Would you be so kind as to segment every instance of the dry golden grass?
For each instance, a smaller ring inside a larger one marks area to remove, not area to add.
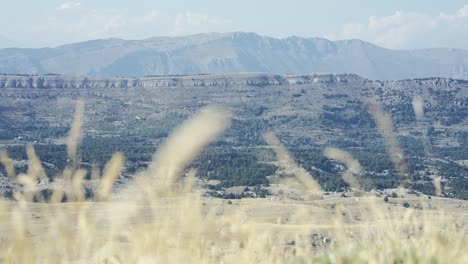
[[[415,197],[411,203],[421,202],[421,210],[399,207],[400,198],[392,200],[396,205],[386,203],[371,194],[367,197],[321,199],[320,186],[308,173],[291,159],[287,151],[273,134],[266,134],[265,139],[275,148],[281,168],[289,174],[285,184],[293,183],[302,187],[304,201],[271,201],[267,199],[247,199],[228,204],[223,200],[204,198],[195,183],[195,171],[191,170],[186,177],[180,177],[183,170],[203,148],[224,131],[229,124],[229,113],[217,108],[206,108],[185,123],[172,135],[155,155],[151,167],[117,196],[111,194],[112,183],[118,176],[124,164],[124,156],[116,153],[106,166],[102,176],[95,171],[92,177],[100,179],[99,190],[94,201],[85,201],[83,193],[83,179],[85,172],[74,162],[65,169],[48,203],[33,203],[33,199],[46,201],[37,191],[37,182],[44,178],[43,169],[32,147],[27,147],[31,165],[27,173],[16,176],[6,153],[0,153],[0,159],[10,176],[18,180],[25,188],[15,193],[15,202],[0,202],[0,263],[239,263],[468,263],[467,234],[465,209],[439,210],[426,206],[427,202]],[[346,152],[330,148],[325,154],[348,165],[348,182],[355,184],[354,174],[359,173],[360,165]],[[76,161],[76,151],[81,132],[75,130],[81,128],[82,112],[79,105],[69,142],[69,156]],[[446,200],[435,197],[430,203],[442,205]],[[65,194],[70,202],[59,203]],[[389,146],[391,151],[398,151],[397,146]]]

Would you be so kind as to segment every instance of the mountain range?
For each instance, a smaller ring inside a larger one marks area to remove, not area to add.
[[[357,74],[369,79],[392,80],[415,78],[438,77],[461,79],[468,79],[468,50],[443,48],[411,50],[393,50],[384,48],[359,40],[332,41],[321,38],[310,38],[292,37],[281,39],[262,36],[252,33],[234,32],[236,33],[211,33],[177,37],[159,37],[142,40],[105,39],[95,40],[49,48],[10,48],[0,49],[0,73],[9,74],[56,74],[90,76],[121,76],[138,77],[160,75],[189,75],[209,73],[213,74],[237,72],[258,72],[274,74],[336,73],[346,73]]]

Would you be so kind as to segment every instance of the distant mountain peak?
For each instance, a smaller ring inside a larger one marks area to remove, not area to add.
[[[312,72],[355,73],[366,78],[386,80],[433,77],[447,77],[461,79],[468,79],[468,51],[451,49],[397,50],[385,49],[368,42],[356,39],[333,41],[321,38],[306,38],[295,36],[284,38],[274,38],[250,32],[231,32],[227,33],[207,33],[174,37],[157,37],[140,40],[127,40],[115,38],[93,40],[43,49],[0,49],[0,73],[38,74],[55,73],[73,75],[141,77],[151,75],[185,75],[205,73],[260,72],[275,74],[299,74]]]

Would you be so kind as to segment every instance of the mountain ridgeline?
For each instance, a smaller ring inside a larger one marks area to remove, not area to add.
[[[369,79],[380,80],[390,80],[433,77],[442,77],[460,79],[468,79],[468,51],[455,49],[391,50],[358,40],[329,41],[325,39],[292,37],[281,39],[266,37],[251,33],[211,33],[180,37],[160,37],[140,40],[107,39],[90,41],[51,48],[29,49],[12,48],[0,49],[0,73],[9,74],[57,74],[91,76],[128,76],[139,77],[159,75],[191,75],[208,73],[213,74],[240,72],[261,72],[273,74],[301,74],[315,72],[357,74]]]

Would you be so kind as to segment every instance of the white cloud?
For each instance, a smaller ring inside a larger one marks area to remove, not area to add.
[[[93,12],[82,16],[77,21],[77,23],[71,23],[67,25],[68,32],[71,32],[81,39],[92,39],[103,38],[118,37],[122,37],[122,30],[126,28],[129,22],[127,18],[117,14],[101,14]],[[64,29],[59,27],[57,31],[67,32]]]
[[[224,20],[197,13],[188,12],[178,13],[170,15],[157,10],[148,10],[143,13],[130,16],[120,12],[113,11],[83,10],[87,12],[56,12],[40,19],[38,23],[34,23],[23,30],[21,35],[18,37],[13,34],[8,35],[16,38],[16,42],[23,47],[33,47],[56,46],[64,44],[94,39],[116,38],[131,39],[142,39],[159,36],[195,34],[195,33],[219,31],[229,31],[229,27],[233,24],[228,20]],[[71,8],[68,4],[66,8]],[[34,42],[30,40],[34,38]],[[4,46],[1,42],[0,46]]]
[[[148,14],[144,16],[144,20],[148,22],[154,21],[160,18],[161,16],[161,12],[158,10],[151,10]]]
[[[325,35],[325,37],[335,40],[356,38],[372,42],[378,45],[390,48],[413,48],[436,47],[453,47],[468,48],[468,38],[463,36],[468,36],[468,4],[451,14],[442,13],[434,15],[416,12],[412,12],[396,11],[393,15],[381,17],[372,16],[368,18],[367,24],[361,23],[350,23],[343,25],[341,31],[337,33]]]
[[[188,11],[179,13],[175,16],[174,23],[174,30],[173,34],[177,35],[184,34],[192,34],[194,33],[223,30],[221,29],[232,24],[232,21],[228,20],[213,18],[205,14],[194,13]]]
[[[79,8],[81,5],[81,3],[77,2],[67,2],[62,4],[56,9],[60,10],[71,9]]]

